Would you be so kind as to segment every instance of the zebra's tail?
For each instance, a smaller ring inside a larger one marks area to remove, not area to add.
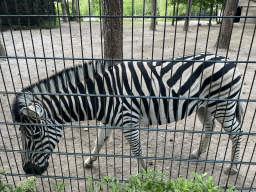
[[[237,118],[239,123],[241,124],[243,121],[245,110],[245,106],[244,102],[242,102],[239,100],[243,98],[241,97],[239,97],[239,99],[237,103],[236,115],[236,119]]]

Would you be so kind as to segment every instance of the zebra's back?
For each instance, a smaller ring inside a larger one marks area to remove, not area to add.
[[[112,75],[115,80],[114,92],[119,95],[132,95],[136,97],[131,98],[125,97],[125,102],[122,101],[124,108],[118,112],[122,113],[124,109],[138,114],[142,124],[163,124],[180,120],[193,113],[201,106],[209,106],[211,107],[217,105],[216,101],[202,101],[197,98],[237,98],[241,87],[241,79],[240,74],[234,63],[225,62],[226,60],[224,57],[207,54],[201,54],[197,55],[186,56],[186,61],[180,62],[185,58],[178,58],[171,61],[162,63],[158,62],[125,62],[114,67]],[[217,103],[220,104],[222,100]]]

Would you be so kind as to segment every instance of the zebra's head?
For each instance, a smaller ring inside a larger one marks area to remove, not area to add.
[[[19,129],[21,133],[22,146],[25,151],[21,153],[23,169],[27,174],[34,174],[39,175],[46,171],[49,165],[48,161],[50,154],[54,149],[61,137],[62,133],[62,128],[54,125],[56,124],[49,116],[47,112],[44,108],[40,101],[31,100],[23,97],[18,97],[13,105],[13,112],[15,121],[18,122],[24,123],[24,125],[21,125]]]

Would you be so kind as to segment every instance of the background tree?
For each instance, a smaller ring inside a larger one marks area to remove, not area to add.
[[[80,9],[79,6],[79,0],[76,0],[76,15],[79,16]],[[80,21],[80,17],[77,17],[76,19],[79,24]]]
[[[122,19],[123,13],[123,1],[121,0],[102,0],[102,15],[108,17],[103,17],[103,26],[104,46],[104,58],[117,59],[123,59],[123,17]],[[112,61],[111,64],[112,65],[120,61]],[[111,17],[113,16],[121,16],[119,17]]]
[[[55,7],[54,0],[36,0],[38,1],[32,0],[9,0],[5,1],[0,1],[1,6],[0,7],[0,13],[3,15],[21,15],[18,17],[3,17],[2,20],[2,25],[8,26],[10,25],[31,26],[40,26],[45,23],[49,23],[51,22],[55,27],[56,23],[56,17],[38,17],[37,15],[56,15],[55,11]],[[26,17],[26,15],[36,15],[34,16],[30,17]]]
[[[151,16],[155,16],[156,16],[157,2],[156,0],[151,0]],[[156,28],[156,19],[157,18],[153,17],[151,19],[151,21],[149,29],[151,30],[155,30]]]
[[[66,1],[67,0],[62,0],[61,6],[63,15],[67,15],[66,6],[67,8]],[[63,22],[68,22],[67,17],[63,17]]]
[[[176,16],[184,16],[186,14],[187,4],[187,0],[159,0],[159,15],[162,16],[173,16],[173,18],[171,19],[166,19],[168,20],[172,20],[172,25],[174,25],[174,23],[177,19]]]
[[[221,30],[219,34],[219,38],[218,38],[215,46],[219,48],[221,48],[228,49],[231,37],[232,32],[233,18],[223,18],[222,21]],[[237,6],[238,0],[227,0],[226,3],[226,5],[224,9],[224,13],[223,16],[233,16],[235,15],[235,11]]]
[[[72,0],[72,14],[73,16],[76,12],[76,8],[75,3],[78,1],[76,0]]]
[[[202,10],[206,10],[210,9],[210,16],[213,16],[214,14],[214,9],[213,9],[215,5],[215,12],[216,10],[215,14],[217,17],[219,8],[225,7],[224,6],[224,5],[226,1],[227,0],[194,0],[193,2],[193,6],[194,5],[201,8]],[[216,18],[217,25],[219,22],[220,24],[219,18]],[[212,18],[209,18],[209,24],[211,24],[212,20]]]
[[[176,9],[175,11],[176,7],[176,0],[171,1],[173,2],[173,15],[172,22],[172,26],[174,26],[175,18],[174,18],[176,14]],[[179,0],[178,0],[177,5],[177,10],[179,6]]]
[[[192,0],[188,0],[187,7],[186,16],[190,16],[192,4]],[[187,17],[186,19],[185,17],[184,28],[183,26],[183,31],[188,31],[189,27],[189,17]]]

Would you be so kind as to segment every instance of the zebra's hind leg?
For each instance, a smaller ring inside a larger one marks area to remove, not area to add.
[[[236,105],[233,103],[232,103],[227,106],[227,109],[219,110],[216,111],[216,115],[215,116],[216,118],[220,123],[226,132],[232,133],[229,135],[229,139],[232,141],[232,146],[231,161],[240,161],[240,150],[241,138],[242,128],[238,120],[235,115]],[[232,163],[229,169],[225,171],[225,174],[228,174],[233,175],[238,173],[237,164]],[[232,107],[228,107],[231,105],[233,105]]]
[[[95,143],[93,151],[91,153],[93,156],[88,157],[85,161],[84,164],[86,168],[91,168],[93,164],[94,163],[92,162],[97,160],[97,156],[95,156],[95,154],[99,154],[99,153],[101,149],[108,139],[110,134],[111,134],[112,130],[113,129],[109,129],[101,128],[98,130],[98,135],[95,141]],[[100,126],[104,126],[104,124],[100,123]]]
[[[215,127],[215,123],[213,118],[211,114],[205,107],[202,107],[198,109],[197,114],[199,118],[199,119],[203,126],[203,130],[206,131],[213,131]],[[201,154],[205,152],[209,143],[211,135],[211,133],[203,133],[201,141],[199,146],[196,150],[192,152],[190,157],[193,159],[198,159]]]
[[[230,135],[229,138],[231,139],[232,143],[231,162],[235,161],[241,161],[240,155],[240,151],[241,135],[239,134],[235,134],[237,135]],[[226,175],[234,175],[238,173],[237,164],[232,163],[230,167],[231,168],[228,168],[225,172]]]
[[[128,142],[129,142],[131,150],[134,156],[140,157],[141,156],[141,152],[140,135],[139,130],[135,130],[131,127],[138,127],[132,124],[129,124],[129,126],[132,129],[124,129],[123,132],[124,135]],[[138,168],[139,172],[142,172],[142,169],[145,169],[146,171],[146,166],[143,159],[142,158],[138,158]],[[126,125],[127,127],[127,124]]]

